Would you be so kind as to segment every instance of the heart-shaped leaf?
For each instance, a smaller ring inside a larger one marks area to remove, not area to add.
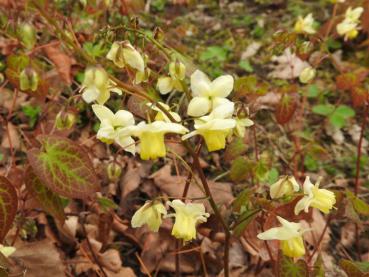
[[[28,190],[31,194],[39,203],[45,212],[53,216],[60,221],[63,222],[65,218],[62,200],[59,196],[42,183],[42,182],[36,175],[31,168],[27,169],[26,174],[25,183]]]
[[[83,199],[88,197],[99,189],[98,181],[96,176],[90,159],[84,149],[72,140],[62,137],[43,135],[37,137],[42,146],[40,150],[35,148],[28,151],[27,156],[35,173],[45,185],[55,192],[66,197]]]
[[[18,204],[18,200],[17,193],[15,189],[11,183],[4,177],[0,177],[0,242],[2,242],[7,233],[11,227],[15,217],[17,210]]]

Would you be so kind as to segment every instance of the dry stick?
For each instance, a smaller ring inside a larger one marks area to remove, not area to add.
[[[309,264],[314,256],[318,250],[322,241],[327,230],[331,220],[332,220],[332,218],[331,214],[330,214],[327,219],[326,223],[323,230],[315,247],[314,246],[314,251],[312,253],[308,258],[307,263]]]
[[[362,146],[364,134],[367,122],[367,120],[369,109],[369,104],[365,103],[364,115],[362,123],[359,141],[357,151],[356,169],[355,184],[355,195],[357,195],[359,191],[360,183],[359,179],[360,175],[360,164],[362,152]],[[356,247],[358,255],[359,260],[360,258],[360,253],[359,232],[359,227],[357,223],[355,225],[355,237]]]
[[[101,266],[100,262],[97,257],[96,254],[93,249],[88,237],[85,227],[84,223],[85,223],[83,218],[83,222],[81,224],[82,230],[84,235],[85,235],[88,247],[95,262],[98,266],[104,277],[108,277],[108,276],[104,270],[102,264]]]

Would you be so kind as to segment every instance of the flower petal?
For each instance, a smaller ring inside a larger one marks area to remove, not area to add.
[[[205,97],[194,97],[190,102],[188,106],[187,112],[189,116],[198,117],[206,114],[210,111],[211,107],[211,103],[209,99]]]
[[[161,77],[158,79],[157,86],[157,87],[160,93],[163,95],[167,94],[173,90],[173,82],[171,78],[169,77]]]
[[[100,122],[105,121],[106,121],[113,125],[114,117],[114,113],[108,108],[102,105],[94,104],[92,107],[93,111],[100,121]]]
[[[210,91],[211,87],[211,82],[207,76],[206,74],[199,70],[196,70],[191,76],[191,87],[192,95],[196,97],[197,96],[209,96]]]
[[[116,139],[117,144],[121,146],[124,150],[125,151],[132,153],[134,155],[136,151],[135,141],[129,136],[118,136]]]
[[[215,79],[211,84],[211,96],[218,97],[226,97],[232,92],[234,84],[234,80],[232,76],[230,75],[224,75]]]
[[[127,126],[131,126],[135,124],[135,121],[133,115],[128,111],[124,110],[120,110],[114,115],[113,124],[115,126],[122,126],[126,127]]]
[[[98,98],[99,94],[99,90],[95,87],[87,87],[89,88],[85,88],[82,94],[82,96],[83,100],[87,103],[90,103],[94,101]]]

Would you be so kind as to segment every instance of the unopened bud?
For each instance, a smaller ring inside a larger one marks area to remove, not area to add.
[[[122,170],[120,165],[114,162],[110,163],[109,164],[107,167],[107,173],[108,177],[111,182],[116,182],[118,181],[120,176],[121,176]]]
[[[316,72],[317,71],[313,68],[309,66],[310,67],[306,67],[300,74],[299,79],[301,83],[308,83],[315,78]]]
[[[19,76],[19,85],[21,90],[24,91],[33,91],[33,92],[37,90],[39,82],[39,76],[37,72],[32,68],[28,67],[23,70],[22,71]]]
[[[70,129],[74,124],[76,120],[76,116],[72,113],[68,112],[59,112],[56,117],[55,121],[56,127],[59,130]]]
[[[182,62],[178,61],[174,62],[171,62],[169,65],[169,73],[170,75],[173,79],[182,80],[185,78],[186,69],[184,64]]]
[[[293,176],[282,176],[278,181],[270,186],[270,195],[272,199],[280,198],[284,196],[292,195],[295,192],[299,191],[299,185],[296,180]]]
[[[33,48],[35,44],[37,39],[36,35],[36,31],[32,24],[27,23],[23,23],[18,26],[17,34],[18,32],[18,37],[22,43],[27,49],[31,49]]]
[[[163,42],[165,35],[164,37],[164,33],[163,30],[159,27],[155,27],[153,34],[155,40],[160,41],[158,42]]]

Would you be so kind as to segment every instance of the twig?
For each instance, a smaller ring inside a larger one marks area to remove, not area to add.
[[[83,234],[86,238],[87,244],[93,258],[95,263],[97,264],[100,270],[104,277],[108,277],[108,276],[104,270],[102,264],[101,266],[100,262],[97,257],[95,252],[94,251],[90,242],[85,228],[84,221],[84,219],[82,219],[83,221],[81,224]]]
[[[314,251],[312,253],[308,258],[308,261],[306,262],[310,263],[312,259],[318,250],[322,241],[327,230],[331,220],[332,220],[332,218],[331,214],[330,214],[327,219],[326,223],[323,230],[315,247],[314,246]]]

